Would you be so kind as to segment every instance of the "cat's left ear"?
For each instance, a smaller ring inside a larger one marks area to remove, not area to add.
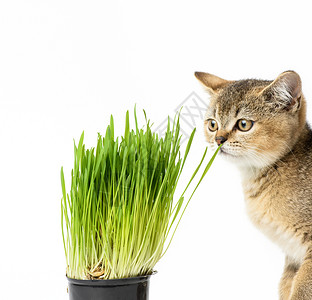
[[[210,94],[217,94],[219,91],[221,89],[230,83],[232,82],[227,80],[226,80],[212,74],[207,73],[203,72],[195,72],[195,76],[204,86]]]
[[[296,72],[292,71],[286,71],[281,74],[267,87],[262,91],[262,94],[267,95],[269,99],[280,107],[286,108],[287,110],[295,112],[300,108],[302,92],[302,86],[300,76]]]

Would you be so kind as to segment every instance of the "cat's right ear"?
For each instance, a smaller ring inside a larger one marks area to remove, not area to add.
[[[300,107],[301,102],[302,90],[301,85],[302,87],[300,76],[296,72],[292,71],[286,71],[281,74],[267,87],[261,92],[271,103],[275,104],[279,107],[285,108],[290,111],[297,111]]]
[[[195,77],[199,80],[201,84],[203,84],[210,94],[217,94],[219,91],[221,89],[230,83],[232,82],[227,80],[226,80],[214,75],[208,73],[202,72],[195,72]]]

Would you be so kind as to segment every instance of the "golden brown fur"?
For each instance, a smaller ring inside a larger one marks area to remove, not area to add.
[[[312,132],[306,122],[306,102],[301,90],[301,81],[299,75],[292,71],[287,71],[278,76],[274,81],[258,80],[252,80],[228,81],[207,73],[198,72],[194,74],[209,91],[211,98],[205,120],[205,136],[212,149],[217,147],[216,137],[221,137],[226,140],[221,147],[221,155],[237,164],[241,172],[245,198],[248,214],[255,226],[281,247],[286,256],[284,272],[280,284],[280,300],[312,300]],[[238,129],[236,120],[250,120],[254,122],[250,130],[245,132]],[[211,131],[208,127],[208,120],[212,120],[217,123],[217,131]]]

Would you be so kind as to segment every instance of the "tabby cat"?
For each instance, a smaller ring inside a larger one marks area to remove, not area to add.
[[[286,71],[278,76],[274,81],[249,79],[236,81],[228,81],[207,73],[199,72],[195,73],[196,78],[205,86],[211,97],[204,123],[205,136],[210,147],[214,150],[221,144],[220,154],[237,165],[241,173],[244,193],[248,214],[254,225],[282,248],[286,254],[284,272],[280,282],[280,300],[312,300],[312,132],[306,121],[306,101],[302,93],[302,86],[300,76],[295,71]]]

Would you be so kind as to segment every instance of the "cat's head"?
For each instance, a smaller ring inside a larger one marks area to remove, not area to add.
[[[291,70],[281,74],[273,81],[251,79],[235,81],[228,81],[208,73],[196,72],[195,76],[205,87],[210,94],[211,98],[205,117],[204,126],[205,135],[210,147],[214,150],[222,143],[221,154],[241,166],[261,168],[271,165],[291,150],[306,122],[305,118],[306,110],[305,100],[302,94],[300,76]]]

